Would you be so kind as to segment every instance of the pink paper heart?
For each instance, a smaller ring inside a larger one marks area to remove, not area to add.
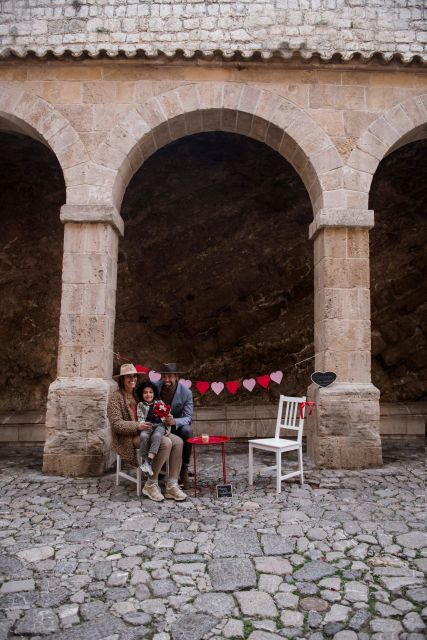
[[[283,378],[283,372],[279,370],[270,374],[270,377],[272,381],[278,384],[280,384]]]
[[[192,385],[192,381],[188,379],[180,379],[180,383],[184,385],[185,387],[189,389]]]
[[[151,370],[148,375],[149,378],[151,382],[155,383],[159,381],[161,379],[161,375],[158,373],[152,370]]]
[[[222,392],[224,388],[224,384],[221,382],[215,382],[211,383],[211,388],[214,392],[217,396],[218,395]]]
[[[256,383],[255,379],[251,378],[249,379],[245,379],[242,384],[244,385],[242,386],[250,392],[252,391],[256,384]]]

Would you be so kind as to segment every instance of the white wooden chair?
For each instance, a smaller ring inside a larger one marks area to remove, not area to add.
[[[276,465],[268,468],[272,469],[276,469],[276,487],[277,493],[281,493],[281,482],[286,479],[299,475],[301,484],[303,484],[302,439],[304,419],[304,405],[301,404],[306,402],[306,397],[289,397],[280,395],[280,398],[274,438],[266,438],[249,440],[249,485],[253,485],[253,450],[258,449],[275,452],[276,456]],[[281,469],[282,453],[298,450],[298,471],[296,471],[283,475]],[[297,432],[297,441],[281,438],[281,429],[289,429]]]
[[[122,470],[122,461],[121,456],[117,453],[116,460],[116,486],[119,486],[120,482],[120,478],[124,478],[131,482],[136,484],[137,494],[138,497],[141,496],[142,480],[142,471],[140,467],[142,461],[139,449],[137,449],[136,452],[138,466],[136,469],[136,475],[131,475],[123,471]],[[165,469],[167,476],[169,476],[169,460],[167,460],[163,468]]]
[[[136,475],[131,475],[123,471],[122,470],[122,461],[121,456],[117,453],[116,462],[116,486],[120,485],[120,478],[124,478],[131,482],[136,484],[137,494],[138,498],[141,494],[142,476],[142,472],[140,466],[142,462],[141,459],[139,450],[136,450],[138,465],[136,469]]]

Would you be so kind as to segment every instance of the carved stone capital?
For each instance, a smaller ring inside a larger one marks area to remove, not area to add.
[[[346,227],[371,229],[374,225],[374,211],[367,209],[320,209],[316,214],[313,221],[309,227],[309,238],[314,239],[321,229],[328,227]]]
[[[72,223],[106,223],[112,225],[121,236],[124,232],[124,222],[115,206],[111,205],[76,205],[64,204],[61,208],[60,218],[63,223],[71,222]]]

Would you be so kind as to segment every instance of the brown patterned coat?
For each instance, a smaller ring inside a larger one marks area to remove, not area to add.
[[[115,450],[122,458],[126,462],[134,467],[138,466],[136,454],[133,442],[134,436],[138,434],[138,422],[134,420],[129,404],[126,399],[123,392],[119,389],[113,393],[108,402],[107,413],[111,428],[112,434],[112,443]]]

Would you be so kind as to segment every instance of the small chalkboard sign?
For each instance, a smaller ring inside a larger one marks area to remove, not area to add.
[[[229,484],[217,485],[216,484],[216,488],[217,496],[218,498],[233,497],[232,483]]]
[[[336,379],[336,373],[332,372],[314,372],[311,376],[311,380],[316,384],[321,387],[326,387],[333,383]]]

